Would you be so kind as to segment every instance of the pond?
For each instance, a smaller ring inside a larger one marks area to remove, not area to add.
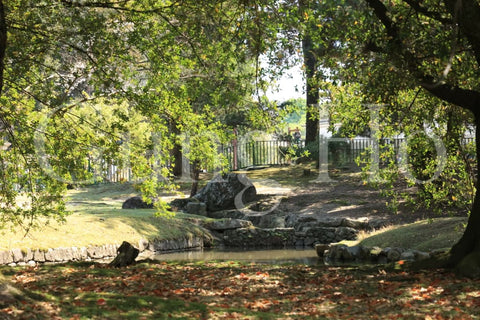
[[[245,262],[269,264],[280,264],[289,263],[311,265],[323,264],[323,262],[318,256],[314,249],[268,249],[250,250],[230,249],[207,249],[203,250],[169,253],[154,255],[152,259],[163,261],[230,261],[232,260]]]

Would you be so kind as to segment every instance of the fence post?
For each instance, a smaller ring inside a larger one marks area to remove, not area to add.
[[[233,149],[233,171],[239,170],[238,169],[238,147],[237,132],[237,128],[234,128],[233,130],[234,136],[233,143],[232,141]]]
[[[317,179],[316,179],[311,182],[335,182],[336,180],[330,178],[328,171],[329,164],[328,161],[328,153],[329,155],[328,147],[329,139],[326,137],[320,134],[319,139],[319,173]],[[335,139],[339,139],[337,138],[332,138]]]

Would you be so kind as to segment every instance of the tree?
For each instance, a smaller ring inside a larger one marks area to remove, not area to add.
[[[143,39],[141,45],[149,54],[150,67],[145,71],[147,80],[141,92],[143,104],[152,106],[145,112],[163,115],[159,120],[167,122],[169,127],[168,138],[162,135],[162,139],[172,139],[172,158],[167,160],[174,163],[174,173],[177,177],[188,172],[193,182],[191,191],[192,195],[196,193],[199,171],[204,168],[217,169],[223,166],[222,155],[218,154],[218,145],[226,141],[225,131],[233,129],[225,120],[230,112],[241,110],[254,113],[254,108],[261,109],[259,104],[252,103],[253,83],[255,77],[253,49],[244,42],[250,39],[249,30],[243,25],[251,23],[247,18],[250,8],[224,1],[199,6],[195,4],[174,6],[168,14],[162,13],[161,18],[174,26],[169,43],[177,49],[172,59],[172,65],[176,64],[179,73],[165,86],[165,80],[158,76],[158,69],[166,68],[164,52],[151,49],[158,47],[159,43],[152,42],[148,39]],[[170,106],[166,109],[158,110],[158,92],[166,88],[174,94],[173,100],[177,106]],[[148,13],[144,14],[147,20],[160,18]],[[148,192],[153,196],[156,191],[151,183]],[[249,123],[258,120],[247,117]],[[183,159],[187,159],[189,163],[184,165]],[[141,31],[147,34],[152,31]]]
[[[122,123],[127,123],[126,115],[119,108],[111,112],[118,112],[113,123],[97,121],[78,113],[77,107],[88,101],[92,102],[100,97],[112,104],[133,96],[141,84],[141,68],[146,64],[141,58],[143,53],[133,37],[137,29],[131,28],[137,9],[126,3],[107,2],[35,1],[19,0],[1,4],[1,22],[3,34],[0,77],[2,88],[0,119],[2,123],[2,136],[11,146],[0,153],[1,172],[2,226],[11,223],[24,225],[27,230],[35,221],[36,217],[45,216],[62,218],[66,215],[62,195],[68,182],[88,177],[86,162],[93,148],[101,151],[105,160],[115,158],[121,151],[119,142]],[[174,75],[172,67],[162,74],[165,80]],[[156,10],[168,10],[169,6],[159,5]],[[25,203],[19,203],[19,197],[27,197]],[[161,32],[165,31],[159,26],[156,31]],[[114,95],[116,101],[111,100]]]
[[[419,86],[428,93],[448,103],[456,105],[473,114],[476,131],[476,155],[480,154],[480,139],[478,127],[480,121],[478,81],[478,66],[480,62],[480,30],[477,22],[480,18],[480,5],[475,1],[425,1],[421,3],[413,1],[394,1],[387,3],[380,0],[365,0],[366,6],[361,22],[362,26],[356,33],[358,44],[363,42],[363,50],[368,53],[363,65],[373,81],[383,79],[384,85],[379,87],[390,86],[390,90],[385,90],[384,97],[390,95],[401,87],[408,88]],[[478,253],[480,246],[480,237],[477,231],[480,226],[480,193],[476,192],[467,227],[460,241],[451,249],[449,266],[459,265],[462,260]],[[361,52],[358,45],[354,50],[358,60]],[[476,189],[480,186],[477,178]],[[480,165],[477,160],[477,172]],[[361,66],[357,61],[356,66]]]
[[[269,25],[278,32],[272,34],[264,33],[265,37],[271,39],[266,42],[268,59],[273,76],[280,74],[291,64],[302,64],[305,77],[306,106],[307,114],[305,119],[306,135],[305,139],[307,145],[315,145],[319,134],[319,107],[324,101],[322,92],[328,88],[327,82],[338,80],[339,69],[343,67],[339,64],[340,58],[340,53],[344,51],[343,45],[349,42],[348,35],[345,31],[344,25],[350,25],[354,21],[356,2],[345,1],[341,0],[319,1],[297,0],[299,1],[272,2],[269,14]]]
[[[360,101],[364,104],[386,105],[379,117],[390,123],[410,122],[403,133],[412,134],[422,128],[425,120],[431,128],[443,126],[445,130],[441,136],[446,139],[447,150],[458,150],[461,138],[472,121],[477,128],[480,121],[478,81],[478,72],[480,60],[480,34],[479,29],[480,7],[475,0],[459,1],[454,0],[417,2],[408,0],[399,1],[364,0],[366,2],[340,1],[324,1],[321,12],[310,2],[301,2],[303,8],[316,8],[307,12],[295,11],[295,2],[288,2],[282,12],[302,12],[297,16],[297,24],[290,22],[283,24],[284,30],[303,30],[305,49],[310,43],[309,35],[314,46],[327,48],[322,53],[321,67],[330,71],[330,80],[348,85],[354,83],[360,83],[357,93],[361,93]],[[480,226],[480,194],[476,192],[467,228],[462,238],[451,250],[449,266],[457,265],[466,257],[480,250],[480,236],[475,232]],[[421,154],[418,150],[411,150],[410,155],[415,159],[412,168],[418,175],[428,176],[432,171],[421,172],[422,166],[432,167],[428,153]],[[425,138],[419,137],[414,140],[422,150],[428,150],[428,144],[424,144]],[[479,130],[476,130],[476,155],[480,154]],[[365,108],[360,112],[364,118],[368,118],[369,110]],[[313,27],[303,20],[315,17]],[[412,108],[415,101],[422,101],[421,107]],[[410,99],[411,104],[400,101],[401,97]],[[471,179],[466,176],[457,175],[455,179]],[[455,161],[449,154],[448,165]],[[456,165],[452,165],[453,176]],[[477,178],[476,189],[480,186]],[[446,182],[453,185],[455,180]],[[477,172],[480,165],[477,160]],[[458,165],[466,162],[461,160]]]
[[[28,216],[33,221],[35,217],[47,215],[62,218],[65,213],[61,196],[67,184],[74,177],[88,177],[85,161],[90,155],[91,147],[99,147],[104,156],[112,159],[121,157],[121,153],[130,148],[130,157],[124,160],[131,164],[135,175],[142,180],[141,189],[147,197],[156,197],[159,189],[170,183],[172,165],[179,156],[171,157],[171,150],[186,140],[191,147],[184,154],[194,166],[221,167],[221,161],[217,161],[219,139],[225,139],[225,126],[218,123],[229,111],[240,107],[248,113],[247,121],[263,122],[258,117],[269,117],[261,103],[252,103],[250,97],[259,74],[257,54],[265,49],[259,26],[250,18],[265,14],[254,1],[250,4],[225,1],[199,3],[194,1],[172,2],[128,1],[40,1],[16,0],[7,2],[0,1],[0,83],[3,87],[0,134],[12,146],[0,152],[3,221],[18,223]],[[129,113],[142,115],[152,133],[126,147],[118,141],[129,127],[129,114],[122,108],[105,109],[115,117],[102,113],[103,122],[94,121],[91,114],[82,113],[77,107],[93,107],[97,100],[100,105],[124,105],[127,101]],[[27,195],[30,200],[27,206],[18,206],[18,195]]]

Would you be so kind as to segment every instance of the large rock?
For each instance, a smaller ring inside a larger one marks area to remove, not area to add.
[[[352,228],[344,227],[315,227],[313,228],[308,228],[301,230],[296,230],[296,234],[297,240],[301,239],[304,241],[298,241],[297,245],[309,246],[313,246],[316,244],[326,244],[339,242],[345,240],[355,240],[357,236],[358,231]]]
[[[135,196],[126,200],[122,205],[122,209],[150,209],[154,208],[154,207],[153,203],[147,203],[139,196]]]
[[[360,261],[369,262],[376,258],[376,256],[372,256],[371,249],[363,246],[348,246],[341,244],[337,245],[331,245],[328,249],[323,252],[323,256],[326,262],[345,262]],[[317,252],[318,255],[318,249]]]
[[[392,248],[388,247],[383,249],[383,254],[386,255],[388,261],[397,261],[401,259],[401,256],[402,254],[405,250],[401,248]]]
[[[14,262],[13,258],[12,253],[11,251],[0,251],[0,264],[8,264]]]
[[[215,177],[193,197],[195,199],[206,204],[207,211],[211,212],[236,208],[237,209],[242,209],[248,203],[256,199],[256,189],[247,177],[243,174],[231,173],[223,176],[219,174]]]
[[[200,215],[205,216],[207,215],[206,210],[206,204],[202,202],[188,202],[186,206],[186,212],[190,214]]]
[[[260,228],[284,228],[286,227],[285,222],[285,217],[281,216],[269,215],[264,215],[260,220],[258,224],[259,229]]]
[[[191,198],[178,198],[173,200],[169,203],[170,209],[176,212],[177,211],[186,211],[187,209],[187,205],[192,202],[194,203],[198,203],[199,202]]]
[[[134,263],[140,251],[129,243],[130,242],[124,241],[123,241],[119,248],[117,250],[117,255],[114,259],[114,260],[109,263],[109,266],[118,268],[125,267]]]
[[[11,251],[13,259],[13,262],[17,263],[18,262],[24,262],[24,256],[22,250],[18,248],[14,248],[16,249],[12,249]]]
[[[266,213],[253,213],[248,214],[245,218],[251,221],[254,226],[261,228],[283,228],[287,227],[286,224],[286,214],[282,211],[278,209],[273,210]],[[290,227],[292,226],[287,226]]]
[[[298,231],[302,231],[306,230],[310,228],[323,227],[346,227],[355,229],[360,230],[370,230],[379,229],[388,225],[388,221],[384,220],[371,220],[366,217],[363,217],[355,219],[351,218],[333,217],[321,217],[309,215],[300,215],[296,213],[288,213],[285,218],[286,227],[294,227]]]
[[[407,250],[400,248],[392,248],[388,247],[383,249],[378,247],[367,247],[360,245],[350,247],[343,244],[326,245],[322,244],[315,246],[318,256],[324,258],[325,261],[329,263],[358,261],[356,262],[369,262],[381,264],[396,262],[400,260],[413,261],[421,261],[432,257],[429,253],[416,250]],[[478,274],[480,275],[480,270]]]

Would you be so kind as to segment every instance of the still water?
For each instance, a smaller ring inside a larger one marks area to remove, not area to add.
[[[324,264],[317,255],[314,249],[299,250],[293,249],[277,249],[255,250],[235,250],[230,249],[226,250],[220,249],[204,249],[206,250],[180,252],[161,254],[151,257],[156,260],[165,261],[233,261],[231,260],[246,262],[270,264],[277,264],[290,263],[311,265]]]

